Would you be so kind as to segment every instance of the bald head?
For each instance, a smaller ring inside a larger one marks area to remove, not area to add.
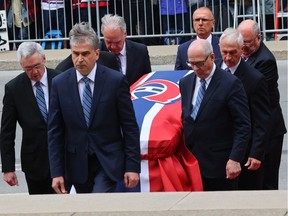
[[[189,57],[189,53],[193,52],[198,53],[200,53],[206,56],[210,54],[212,51],[213,53],[213,49],[211,45],[208,41],[203,39],[198,39],[200,40],[196,40],[191,43],[188,49],[188,55]]]
[[[194,40],[190,45],[188,49],[188,61],[192,68],[196,74],[200,79],[204,79],[208,77],[212,70],[213,69],[214,57],[213,49],[211,45],[208,41],[203,39],[198,39],[200,40]]]
[[[205,7],[199,7],[193,14],[193,26],[194,30],[199,38],[203,39],[207,39],[210,36],[215,22],[214,17],[211,10],[209,8]]]
[[[248,58],[256,52],[259,48],[261,44],[261,33],[258,24],[253,20],[244,20],[239,24],[238,29],[237,27],[238,32],[242,34],[244,43],[243,44],[242,48],[243,52],[243,56]]]
[[[250,34],[252,34],[255,38],[260,32],[260,30],[258,24],[253,20],[252,20],[248,19],[250,20],[245,20],[240,23],[237,29],[240,33],[245,31],[246,32],[250,32]]]

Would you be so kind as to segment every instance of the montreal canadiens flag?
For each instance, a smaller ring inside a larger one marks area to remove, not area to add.
[[[199,166],[197,160],[187,148],[184,143],[181,115],[181,98],[179,88],[179,80],[190,72],[188,70],[182,71],[159,71],[149,73],[143,76],[135,83],[130,87],[131,97],[136,115],[137,122],[140,129],[141,167],[140,182],[137,191],[146,192],[179,191],[199,191],[203,190]]]

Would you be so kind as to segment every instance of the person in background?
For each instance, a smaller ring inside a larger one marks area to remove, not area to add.
[[[42,48],[38,43],[32,42],[24,42],[19,47],[17,52],[19,61],[24,71],[5,85],[5,93],[3,101],[3,105],[0,140],[0,144],[3,178],[10,186],[18,186],[19,182],[15,170],[15,143],[16,123],[18,122],[22,130],[21,159],[22,171],[24,172],[29,194],[52,194],[53,190],[51,187],[52,180],[50,174],[48,155],[47,134],[47,116],[52,78],[56,76],[59,72],[45,67],[46,58]]]
[[[104,39],[104,43],[99,44],[100,50],[105,51],[109,51],[115,54],[119,64],[119,69],[127,78],[128,82],[130,86],[134,83],[143,75],[147,73],[151,72],[151,65],[148,50],[146,45],[135,42],[134,41],[126,40],[127,33],[126,28],[126,24],[123,17],[116,15],[107,14],[102,18],[102,22],[101,29]]]
[[[274,56],[271,52],[261,40],[261,33],[257,22],[250,20],[245,20],[240,23],[237,29],[242,35],[244,40],[242,48],[243,53],[242,56],[245,61],[264,75],[268,88],[270,104],[269,109],[270,107],[271,116],[268,125],[270,126],[268,140],[265,152],[265,156],[263,165],[264,167],[264,178],[263,189],[273,190],[277,190],[279,185],[279,170],[281,159],[282,150],[284,135],[287,131],[285,125],[281,107],[279,102],[280,98],[280,95],[278,87],[278,77],[279,79],[277,64]]]
[[[41,7],[43,14],[43,24],[44,31],[43,29],[44,36],[47,32],[51,32],[52,30],[56,31],[55,30],[61,31],[61,37],[64,37],[65,35],[65,27],[64,20],[65,16],[64,9],[64,0],[42,0],[41,3]]]
[[[126,187],[131,188],[135,187],[139,183],[140,163],[140,154],[139,129],[137,124],[129,90],[128,82],[123,74],[97,63],[99,56],[98,42],[99,40],[93,28],[87,23],[83,22],[75,25],[69,33],[70,45],[74,67],[56,77],[52,80],[50,110],[48,121],[48,140],[49,156],[52,181],[52,186],[56,193],[61,194],[66,193],[64,177],[74,186],[77,193],[114,192],[118,181],[124,180]]]
[[[171,0],[160,0],[160,11],[162,23],[162,33],[167,35],[172,34],[177,34],[184,33],[185,31],[185,25],[183,25],[183,20],[185,20],[187,12],[188,12],[186,0],[181,0],[177,1]],[[167,45],[172,45],[181,44],[182,38],[183,37],[170,37],[168,36],[164,38],[164,44]]]
[[[244,158],[251,131],[249,108],[246,93],[240,80],[236,77],[215,66],[214,59],[215,59],[212,46],[207,40],[200,39],[192,42],[188,49],[188,61],[194,72],[181,79],[179,84],[182,101],[182,117],[185,142],[187,147],[194,155],[198,161],[201,173],[204,191],[233,190],[238,189],[238,177],[241,172],[241,163]]]
[[[98,25],[97,21],[101,19],[104,15],[108,13],[109,9],[109,0],[97,0],[99,1],[91,0],[72,0],[73,16],[73,22],[74,24],[82,22],[88,22],[92,26],[96,33],[98,33],[100,22]]]
[[[7,13],[7,19],[8,35],[10,40],[22,40],[33,39],[37,37],[35,29],[41,24],[40,17],[40,1],[28,0],[7,0],[5,6]],[[12,51],[14,47],[14,44],[10,42],[9,46]],[[20,44],[18,41],[15,45],[17,50]]]
[[[214,17],[211,11],[208,7],[199,7],[193,14],[193,24],[194,30],[197,36],[196,40],[197,39],[204,39],[208,41],[212,46],[215,59],[221,58],[221,55],[219,47],[219,38],[211,34],[215,21]],[[176,59],[175,66],[175,70],[192,70],[190,69],[192,68],[187,65],[187,54],[188,48],[193,41],[196,39],[192,39],[178,46],[177,54]]]
[[[268,136],[268,131],[270,115],[270,111],[269,107],[270,105],[268,89],[264,75],[244,61],[241,57],[242,53],[243,39],[242,35],[235,29],[227,28],[220,37],[220,51],[221,49],[222,60],[216,61],[216,66],[220,67],[239,78],[242,82],[248,98],[249,107],[251,119],[251,138],[249,142],[241,172],[239,178],[239,189],[244,190],[262,190],[263,186],[263,164],[265,147]]]
[[[229,8],[229,3],[228,1],[218,0],[208,0],[207,2],[208,6],[214,14],[215,22],[214,28],[214,32],[222,32],[227,28],[232,26],[233,24],[233,18]],[[230,5],[232,2],[233,1],[230,1]]]

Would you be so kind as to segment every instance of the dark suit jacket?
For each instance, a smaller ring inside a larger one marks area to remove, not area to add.
[[[186,63],[188,58],[187,57],[187,52],[190,45],[195,39],[192,39],[178,46],[178,48],[175,65],[175,70],[191,70],[191,69]],[[219,38],[216,36],[212,35],[212,43],[213,51],[215,55],[215,59],[222,59],[219,46]]]
[[[126,76],[130,87],[133,83],[134,83],[145,74],[151,72],[151,66],[150,59],[148,51],[147,46],[143,44],[128,40],[126,40],[126,47],[127,63]],[[105,42],[101,42],[99,48],[101,49],[99,50],[108,51],[107,46],[106,48]]]
[[[31,82],[25,72],[19,75],[10,81],[5,86],[5,95],[3,101],[3,106],[0,141],[2,165],[2,172],[11,172],[15,171],[15,141],[16,123],[17,121],[22,129],[21,162],[23,172],[31,178],[37,180],[45,179],[50,175],[48,155],[47,136],[47,127],[38,106],[31,84]],[[47,68],[48,86],[50,92],[50,85],[51,87],[52,78],[58,74],[58,72]]]
[[[88,148],[93,150],[106,173],[114,182],[123,179],[124,172],[140,172],[140,154],[139,131],[130,97],[129,87],[126,79],[124,75],[97,63],[97,65],[92,106],[91,111],[90,124],[87,128],[80,99],[75,69],[72,68],[53,79],[51,93],[50,110],[48,120],[48,137],[49,155],[52,177],[64,176],[66,170],[66,178],[73,183],[83,183],[87,181],[88,175]]]
[[[270,106],[269,95],[267,85],[264,76],[257,70],[248,64],[242,59],[234,74],[236,76],[241,80],[245,90],[248,100],[250,112],[251,120],[251,138],[248,145],[247,152],[247,157],[252,157],[257,159],[263,161],[264,157],[264,152],[268,136],[270,115],[270,111],[269,106]],[[221,67],[223,61],[215,61],[217,66]]]
[[[118,70],[119,68],[117,61],[114,54],[113,54],[109,52],[104,51],[100,51],[100,53],[98,61],[97,61],[98,63],[108,67],[115,70]],[[74,65],[72,59],[72,54],[70,54],[70,55],[58,64],[55,69],[63,72],[73,67],[74,67]]]
[[[271,52],[262,41],[260,47],[246,62],[255,68],[264,75],[267,83],[270,100],[271,118],[269,124],[271,126],[270,133],[270,139],[285,134],[287,131],[285,125],[283,116],[279,101],[280,100],[280,96],[278,88],[278,84],[277,82],[279,77],[278,72],[277,64],[275,58]],[[268,148],[269,150],[269,145]]]
[[[195,73],[188,75],[180,80],[180,89],[182,100],[182,113],[185,141],[188,148],[194,154],[198,161],[202,175],[207,178],[226,178],[226,164],[229,159],[240,162],[243,160],[250,135],[251,126],[250,125],[250,118],[247,98],[242,84],[239,79],[223,70],[216,68],[215,72],[205,94],[195,120],[191,118],[193,93],[196,79]]]

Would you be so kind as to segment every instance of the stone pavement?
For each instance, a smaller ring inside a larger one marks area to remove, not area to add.
[[[31,196],[25,195],[0,195],[0,215],[11,215],[15,216],[32,215],[43,215],[48,216],[52,215],[63,216],[78,216],[82,215],[109,216],[149,216],[153,215],[158,216],[254,216],[287,216],[287,191],[261,191],[257,192],[249,191],[242,192],[236,191],[234,192],[177,192],[171,193],[167,192],[163,193],[124,193],[102,194],[88,194],[66,195],[35,195]]]

